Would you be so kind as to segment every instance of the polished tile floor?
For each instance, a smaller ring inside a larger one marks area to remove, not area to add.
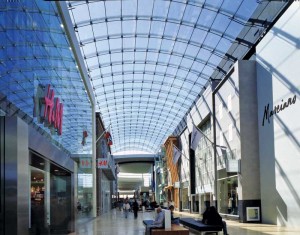
[[[115,209],[110,212],[100,216],[93,219],[86,219],[82,218],[77,220],[76,227],[76,232],[69,235],[144,235],[145,230],[144,226],[142,222],[145,219],[153,219],[154,214],[151,212],[138,212],[138,218],[134,220],[133,213],[129,213],[129,217],[126,219],[123,212]],[[234,221],[227,220],[228,233],[231,235],[296,235],[300,235],[300,230],[290,229],[274,226],[276,225],[259,224],[255,224],[241,223]],[[196,217],[191,214],[187,213],[179,213],[179,217]],[[197,233],[190,232],[190,235],[194,235]],[[219,232],[219,235],[221,235],[224,233]]]

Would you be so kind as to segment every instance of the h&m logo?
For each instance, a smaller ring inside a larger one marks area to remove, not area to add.
[[[38,122],[40,123],[44,123],[44,125],[48,127],[51,131],[51,133],[55,133],[55,132],[59,135],[63,134],[62,133],[63,110],[63,104],[61,103],[59,98],[54,97],[55,95],[54,91],[49,84],[49,85],[45,86],[39,84],[36,96],[34,98],[34,114],[33,116],[38,118]]]

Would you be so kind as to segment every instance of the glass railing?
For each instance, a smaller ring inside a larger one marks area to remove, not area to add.
[[[228,150],[218,151],[217,152],[217,166],[218,170],[223,169],[227,167],[229,161],[233,160],[237,160],[237,152],[235,148],[234,150],[226,151]]]

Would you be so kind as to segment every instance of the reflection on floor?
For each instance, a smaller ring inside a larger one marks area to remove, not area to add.
[[[138,212],[138,218],[134,220],[133,213],[130,213],[128,218],[126,219],[123,212],[118,210],[114,209],[110,212],[100,216],[93,219],[86,219],[80,218],[76,224],[76,232],[69,235],[145,235],[145,229],[142,221],[146,219],[153,219],[153,212]],[[300,230],[288,229],[282,227],[278,227],[273,225],[240,223],[239,222],[227,220],[228,232],[231,235],[300,235]],[[191,217],[192,215],[188,213],[179,213],[179,217]],[[190,232],[190,235],[196,235],[196,233]],[[224,233],[219,232],[219,235]]]

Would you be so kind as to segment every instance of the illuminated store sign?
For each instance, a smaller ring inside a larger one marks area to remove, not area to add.
[[[282,103],[280,105],[276,105],[275,104],[274,109],[270,110],[269,106],[270,106],[269,104],[266,106],[265,107],[263,119],[262,124],[263,127],[265,122],[265,121],[269,121],[267,122],[270,123],[270,118],[271,118],[276,114],[277,114],[282,111],[286,108],[290,106],[291,105],[296,103],[296,95],[295,95],[291,98],[290,98],[286,101],[282,100]]]
[[[97,168],[102,168],[103,169],[108,168],[108,159],[106,158],[98,158],[97,161]]]
[[[82,169],[91,169],[92,167],[92,159],[90,158],[80,158],[79,168],[80,167]]]
[[[60,102],[59,98],[54,97],[55,93],[54,93],[53,89],[50,88],[50,84],[45,87],[39,85],[37,95],[38,99],[37,101],[38,105],[36,105],[38,109],[34,111],[38,114],[33,116],[38,116],[38,121],[48,127],[59,135],[63,134],[62,133],[62,128],[63,108],[63,104],[61,103]]]

